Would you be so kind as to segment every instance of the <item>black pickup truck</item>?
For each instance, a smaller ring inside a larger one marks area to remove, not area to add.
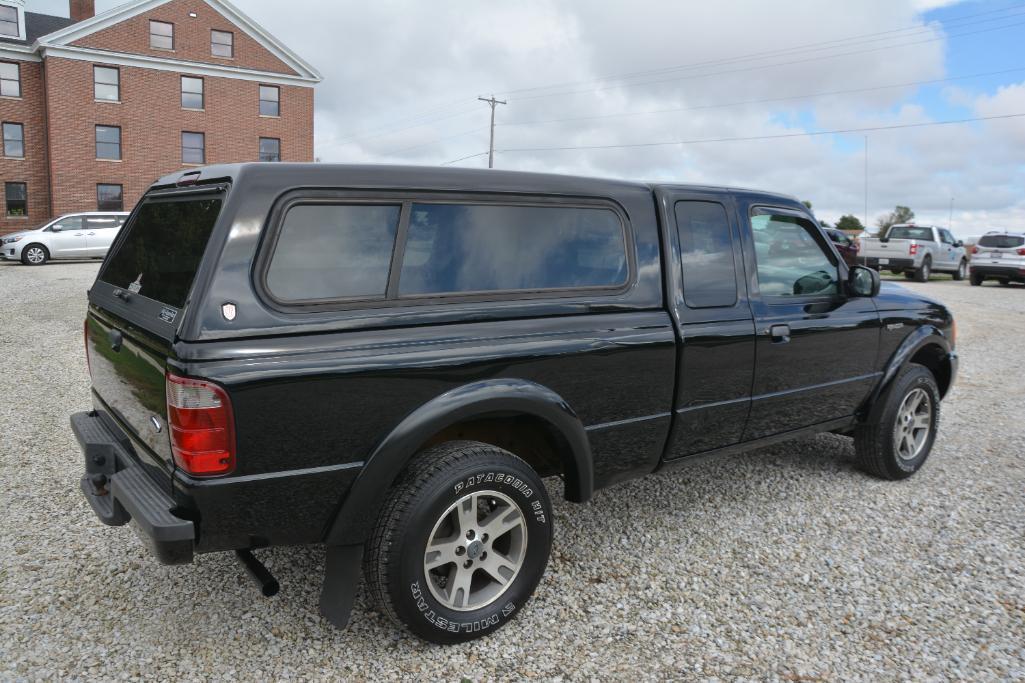
[[[490,633],[521,611],[543,575],[552,542],[552,512],[543,477],[561,476],[567,500],[584,504],[600,488],[667,467],[819,432],[851,435],[860,465],[874,476],[900,480],[923,466],[937,433],[940,403],[956,376],[955,325],[945,306],[895,285],[884,286],[872,269],[846,265],[803,205],[791,197],[728,188],[638,183],[498,171],[366,166],[247,164],[208,167],[162,178],[145,194],[121,231],[91,290],[84,331],[94,408],[70,418],[86,460],[81,489],[103,523],[133,525],[161,563],[191,563],[195,553],[234,550],[268,595],[277,583],[251,551],[271,546],[320,543],[327,547],[321,610],[336,625],[346,624],[362,569],[368,591],[384,612],[424,639],[451,644]]]

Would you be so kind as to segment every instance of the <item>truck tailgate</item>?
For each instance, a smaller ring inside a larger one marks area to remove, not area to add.
[[[94,391],[104,406],[130,433],[151,452],[141,457],[152,456],[153,463],[168,471],[174,469],[167,427],[165,384],[166,361],[170,351],[168,342],[148,333],[93,305],[89,310],[86,322],[86,347]]]

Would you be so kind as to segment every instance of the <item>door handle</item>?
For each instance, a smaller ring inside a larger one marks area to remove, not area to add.
[[[93,232],[89,232],[88,234],[87,232],[87,236],[93,236],[96,234]]]
[[[75,233],[74,236],[83,236],[83,233]]]
[[[778,324],[776,325],[772,325],[767,331],[771,339],[771,343],[787,343],[791,340],[789,324]]]

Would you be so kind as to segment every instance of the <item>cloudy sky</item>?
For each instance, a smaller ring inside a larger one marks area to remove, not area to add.
[[[674,2],[669,0],[361,1],[290,0],[284,14],[277,0],[235,0],[236,5],[317,67],[325,77],[316,94],[316,155],[323,161],[487,166],[488,106],[475,98],[492,94],[508,102],[497,111],[496,167],[631,178],[738,185],[785,192],[813,202],[818,217],[831,222],[844,213],[865,214],[865,136],[868,140],[868,214],[872,220],[898,203],[912,206],[920,220],[946,224],[953,198],[953,230],[964,237],[997,227],[1025,229],[1025,116],[949,125],[918,126],[932,122],[1025,114],[1025,2],[925,0],[779,0],[725,0],[715,3]],[[65,0],[28,0],[29,10],[66,14]],[[120,4],[115,0],[97,0],[99,12]],[[854,132],[808,136],[803,133],[841,130]]]

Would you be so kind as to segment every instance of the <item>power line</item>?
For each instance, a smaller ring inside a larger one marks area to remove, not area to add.
[[[920,24],[901,28],[855,35],[837,39],[745,54],[733,57],[728,57],[662,68],[645,70],[584,80],[515,89],[502,92],[503,95],[514,95],[533,91],[572,87],[594,83],[606,83],[613,80],[621,80],[707,66],[716,66],[730,63],[747,61],[785,55],[789,53],[812,50],[831,49],[826,46],[837,43],[862,42],[875,42],[888,39],[880,37],[891,34],[907,32],[920,33],[932,32],[927,25]],[[1018,2],[1005,7],[961,16],[940,23],[944,28],[958,24],[969,24],[1000,20],[1008,17],[998,17],[973,21],[967,21],[976,17],[1020,9],[1025,3]]]
[[[645,143],[631,143],[600,145],[590,145],[501,149],[496,151],[500,153],[511,153],[561,151],[639,148],[680,145],[792,138],[877,131],[947,125],[1025,117],[1025,113],[1010,114],[940,121],[855,128],[755,136],[696,139]]]
[[[450,165],[454,163],[472,158],[488,155],[490,151],[481,152],[469,155],[452,160],[441,163],[442,166]]]
[[[1025,71],[1025,66],[997,71],[967,75],[876,86],[802,94],[791,96],[689,106],[685,107],[629,112],[621,112],[605,114],[530,121],[515,121],[496,124],[502,126],[545,125],[544,124],[594,120],[632,116],[683,112],[748,105],[790,101],[846,94],[851,94],[881,90],[934,84],[962,80],[966,80]]]
[[[483,126],[468,130],[448,136],[410,146],[387,152],[385,156],[393,156],[424,147],[429,146],[489,129],[487,126]]]
[[[917,41],[862,50],[857,50],[769,64],[760,65],[661,79],[611,85],[599,88],[546,93],[526,97],[514,98],[518,102],[544,98],[601,92],[614,89],[660,84],[757,71],[780,67],[821,61],[821,60],[890,50],[916,46],[953,38],[1011,28],[1025,24],[1024,21],[985,29],[948,35]]]

